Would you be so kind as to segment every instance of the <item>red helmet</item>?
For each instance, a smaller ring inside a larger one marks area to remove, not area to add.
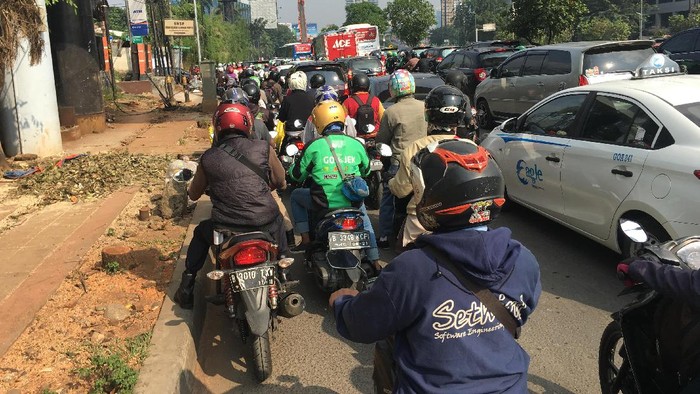
[[[220,104],[214,116],[215,121],[214,124],[217,134],[230,133],[240,133],[250,138],[253,124],[253,118],[247,106],[239,103],[235,103],[233,104]]]
[[[234,67],[231,65],[229,65],[228,67],[227,65],[226,71],[229,75],[230,74],[234,73]]]

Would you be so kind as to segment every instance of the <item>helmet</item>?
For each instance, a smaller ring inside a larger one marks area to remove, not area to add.
[[[305,73],[300,71],[298,71],[287,77],[287,84],[291,90],[306,90],[307,84],[307,77]]]
[[[391,97],[395,98],[413,94],[415,91],[415,83],[414,78],[411,73],[405,70],[401,69],[394,72],[391,76],[389,80],[389,88]]]
[[[328,100],[319,102],[314,108],[311,115],[313,124],[316,128],[318,134],[322,134],[328,131],[343,131],[346,114],[344,107],[339,102]]]
[[[228,65],[226,69],[226,71],[229,75],[230,74],[234,73],[234,67],[232,65]]]
[[[241,103],[247,106],[249,101],[249,99],[245,91],[240,88],[230,88],[225,91],[223,99],[223,103],[231,104],[236,103]]]
[[[316,89],[326,84],[325,78],[323,75],[319,74],[313,74],[309,81],[310,86],[312,89]]]
[[[496,217],[504,203],[504,181],[499,167],[484,148],[466,140],[450,139],[432,143],[418,152],[411,161],[412,183],[415,198],[419,201],[416,207],[417,218],[425,229],[431,231],[451,231],[473,226],[484,225]]]
[[[424,99],[426,120],[431,124],[442,127],[456,127],[465,117],[467,113],[471,119],[471,111],[468,105],[468,100],[460,90],[452,86],[446,85],[442,85],[432,89]]]
[[[315,102],[318,103],[322,101],[332,100],[333,101],[338,101],[338,96],[337,92],[332,86],[325,85],[317,89],[315,97]]]
[[[236,103],[232,104],[220,104],[214,116],[215,122],[214,126],[217,133],[219,135],[227,133],[240,133],[248,137],[250,136],[253,123],[253,119],[248,107],[240,103]]]
[[[271,71],[268,76],[269,79],[274,81],[277,82],[278,82],[280,77],[280,73],[277,71]]]
[[[370,83],[368,76],[364,73],[359,72],[353,75],[350,86],[353,94],[360,91],[369,91]]]
[[[256,83],[251,80],[246,80],[252,83],[244,83],[241,87],[252,103],[257,105],[260,100],[261,94],[260,90]]]
[[[251,77],[255,76],[255,72],[251,69],[249,68],[245,68],[247,69],[242,70],[240,76],[238,76],[242,79],[250,78]]]
[[[398,52],[398,56],[401,57],[405,57],[407,56],[407,52],[403,50],[402,50]]]
[[[460,90],[464,92],[467,87],[468,83],[467,78],[463,72],[459,70],[451,70],[447,72],[445,79],[445,83],[449,85],[453,86]]]

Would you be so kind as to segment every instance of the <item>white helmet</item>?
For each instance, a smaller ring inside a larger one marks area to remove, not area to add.
[[[288,77],[287,83],[290,89],[295,90],[301,90],[305,91],[307,88],[307,77],[305,73],[300,71],[297,71]]]

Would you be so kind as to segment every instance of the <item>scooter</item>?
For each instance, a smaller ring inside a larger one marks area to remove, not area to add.
[[[357,139],[365,146],[367,154],[370,160],[370,174],[365,178],[369,189],[369,195],[365,200],[365,204],[368,209],[379,209],[382,196],[382,169],[389,166],[392,154],[392,150],[389,145],[381,143],[376,143],[374,138],[364,138],[358,137]]]
[[[241,233],[225,227],[217,227],[213,233],[216,269],[207,274],[208,278],[217,281],[217,293],[220,297],[213,298],[224,305],[230,317],[238,327],[242,342],[249,346],[252,354],[252,360],[248,364],[253,370],[258,381],[263,383],[272,373],[272,359],[270,346],[271,332],[277,328],[278,315],[289,318],[302,314],[305,308],[304,298],[299,294],[288,290],[295,282],[287,281],[287,269],[294,263],[294,258],[283,258],[278,260],[278,249],[270,234],[258,231]]]
[[[672,348],[667,345],[671,342],[679,342],[696,327],[700,326],[698,319],[674,319],[664,326],[672,329],[662,330],[658,328],[665,321],[669,311],[683,307],[682,302],[672,300],[644,284],[640,283],[622,291],[620,295],[637,293],[636,299],[611,315],[613,320],[606,328],[602,336],[599,349],[599,377],[602,393],[606,394],[619,393],[679,393],[694,376],[683,376],[680,351],[667,351]],[[687,237],[658,244],[652,244],[648,239],[647,234],[638,223],[624,219],[619,223],[623,233],[632,240],[643,245],[637,254],[638,258],[676,266],[680,269],[698,269],[700,265],[700,236]],[[682,316],[680,311],[677,316]]]

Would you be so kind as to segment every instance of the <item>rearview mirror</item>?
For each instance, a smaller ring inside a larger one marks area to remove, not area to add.
[[[285,149],[286,154],[291,157],[291,156],[295,156],[298,152],[299,154],[299,150],[297,146],[293,144],[289,144],[291,145],[287,145],[287,146]]]
[[[646,233],[640,224],[636,222],[630,220],[624,219],[620,219],[620,227],[624,234],[628,237],[633,241],[639,243],[643,243],[647,241],[648,237]]]
[[[388,157],[392,156],[392,150],[390,146],[386,144],[382,143],[378,143],[377,145],[376,143],[376,148],[379,152],[382,157]]]
[[[498,76],[498,69],[496,68],[492,68],[489,74],[489,77],[492,78],[497,78]]]

